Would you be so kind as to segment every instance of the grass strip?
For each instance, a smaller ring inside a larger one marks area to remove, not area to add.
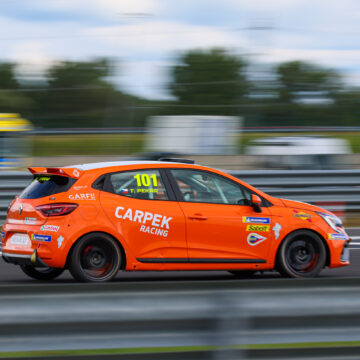
[[[143,354],[174,353],[181,352],[212,351],[230,348],[226,346],[179,346],[177,347],[157,347],[135,348],[124,348],[102,349],[94,349],[88,350],[84,349],[72,350],[59,350],[37,351],[11,352],[0,352],[0,358],[40,357],[71,356],[96,355],[115,355],[138,354]],[[257,344],[237,345],[233,346],[234,349],[253,350],[266,350],[285,349],[324,348],[347,347],[355,347],[360,346],[360,341],[341,341],[337,342],[317,342],[295,343],[263,344]]]

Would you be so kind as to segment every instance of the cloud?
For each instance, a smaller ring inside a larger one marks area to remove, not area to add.
[[[237,0],[223,0],[225,4],[227,4],[241,10],[256,11],[264,12],[267,11],[275,12],[276,11],[281,11],[296,7],[305,3],[309,2],[309,0],[243,0],[245,1]]]
[[[137,53],[171,52],[171,51],[188,49],[198,47],[204,48],[215,47],[232,47],[244,45],[245,40],[238,34],[230,33],[224,30],[208,26],[199,26],[178,22],[156,21],[149,21],[137,24],[118,26],[92,27],[84,31],[85,35],[101,38],[102,41],[118,48]]]
[[[36,79],[43,78],[50,65],[54,64],[54,59],[49,57],[47,54],[47,44],[43,42],[35,42],[30,41],[18,43],[12,47],[11,53],[8,55],[13,59],[17,59],[17,64],[16,71],[19,76],[23,78],[32,79]],[[24,62],[24,56],[26,53],[26,59]]]
[[[173,99],[168,93],[166,88],[170,78],[168,76],[170,67],[173,62],[164,60],[165,61],[140,61],[122,62],[120,73],[117,79],[117,83],[121,84],[121,87],[133,94],[139,94],[150,99]]]
[[[359,67],[360,50],[334,49],[297,49],[275,48],[266,50],[269,52],[264,52],[263,59],[272,62],[280,62],[298,60],[303,60],[334,68],[343,69],[347,67]]]
[[[113,79],[119,84],[124,85],[124,90],[152,97],[167,96],[163,85],[167,80],[167,67],[171,65],[174,54],[194,48],[226,47],[240,54],[251,54],[254,61],[275,63],[283,61],[303,59],[344,71],[347,80],[360,83],[360,75],[358,36],[360,29],[358,18],[359,3],[355,0],[330,1],[322,0],[200,0],[184,0],[177,2],[156,0],[21,0],[21,8],[14,2],[6,1],[0,4],[0,38],[2,46],[2,59],[19,61],[24,72],[37,68],[44,68],[52,62],[64,59],[81,60],[102,56],[120,59],[119,74]],[[260,31],[250,31],[249,27],[258,25],[265,28]],[[154,16],[136,18],[137,14],[150,14]]]
[[[53,0],[49,1],[39,0],[33,0],[32,5],[39,9],[49,11],[57,11],[84,14],[91,14],[99,17],[103,16],[108,17],[118,17],[122,14],[130,14],[157,13],[161,8],[161,3],[157,0],[73,0]]]

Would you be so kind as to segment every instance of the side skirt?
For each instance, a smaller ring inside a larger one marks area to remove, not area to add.
[[[194,258],[190,259],[186,258],[137,258],[138,261],[142,263],[187,263],[206,264],[210,263],[223,264],[227,264],[231,263],[238,264],[249,264],[266,263],[266,260],[262,259],[222,259],[200,258]]]

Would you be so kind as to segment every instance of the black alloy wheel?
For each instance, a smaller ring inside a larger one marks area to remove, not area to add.
[[[316,277],[325,265],[326,259],[326,250],[323,242],[319,235],[310,231],[304,230],[299,230],[289,235],[284,241],[280,247],[277,259],[277,266],[280,273],[286,277],[303,278]]]
[[[70,272],[76,280],[86,282],[102,282],[109,281],[115,277],[120,267],[122,258],[120,248],[114,239],[108,235],[101,233],[94,233],[86,235],[77,242],[70,256]]]
[[[65,270],[60,268],[42,267],[36,267],[29,265],[21,265],[21,268],[24,273],[30,277],[31,277],[38,280],[52,280],[61,275],[64,271]]]

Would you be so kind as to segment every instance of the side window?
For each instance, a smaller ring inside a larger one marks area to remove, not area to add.
[[[181,169],[177,170],[170,170],[177,183],[184,201],[190,202],[216,203],[221,204],[238,204],[246,205],[248,202],[243,193],[241,186],[221,176],[202,171]]]
[[[138,199],[155,200],[168,200],[168,196],[159,171],[152,169],[146,169],[142,170],[128,171],[110,174],[109,178],[113,193],[124,196]]]

